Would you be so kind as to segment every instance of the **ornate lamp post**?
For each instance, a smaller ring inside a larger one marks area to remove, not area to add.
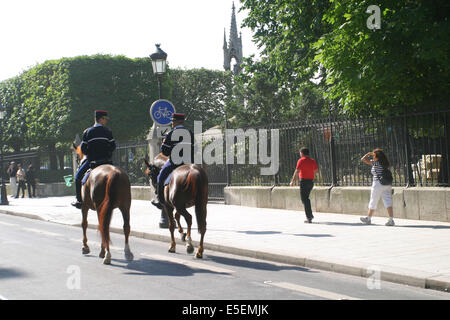
[[[3,120],[5,116],[6,112],[5,108],[4,106],[0,106],[0,180],[1,198],[0,205],[9,205],[9,203],[7,197],[6,187],[3,180],[3,172],[4,174],[3,167]]]
[[[157,76],[158,82],[159,95],[159,99],[163,98],[162,97],[161,77],[166,73],[166,64],[167,54],[160,48],[160,44],[156,44],[156,50],[150,57],[154,74]],[[150,145],[150,157],[153,158],[159,151],[157,151],[159,139],[157,132],[156,124],[154,121],[152,128],[150,132],[150,137],[149,141]],[[159,228],[168,228],[168,219],[166,215],[162,209],[161,214],[161,218],[159,224]]]
[[[160,44],[156,44],[156,46],[157,50],[152,54],[150,56],[152,62],[153,72],[157,75],[158,81],[159,95],[159,99],[161,99],[161,76],[165,74],[166,72],[166,64],[167,54],[160,48]]]

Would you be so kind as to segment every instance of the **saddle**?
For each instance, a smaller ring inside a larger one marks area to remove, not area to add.
[[[84,185],[88,179],[92,170],[101,165],[108,164],[113,164],[111,160],[105,159],[100,159],[102,160],[91,161],[90,164],[90,169],[87,170],[83,177],[82,181],[82,185]]]

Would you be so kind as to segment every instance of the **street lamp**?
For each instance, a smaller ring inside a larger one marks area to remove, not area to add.
[[[6,114],[6,109],[4,106],[0,106],[0,184],[1,194],[0,205],[9,205],[9,203],[7,197],[6,187],[3,181],[3,129],[3,120]]]
[[[166,64],[167,54],[160,48],[160,44],[156,44],[156,51],[152,54],[150,56],[151,61],[154,74],[156,75],[158,80],[159,98],[160,100],[162,97],[161,78],[166,72]],[[168,219],[166,215],[162,209],[161,211],[161,216],[159,224],[159,228],[168,228]],[[153,132],[156,132],[156,125],[154,122],[153,127]]]
[[[153,72],[157,75],[158,81],[159,95],[159,99],[161,99],[161,76],[166,73],[166,64],[167,54],[160,48],[160,44],[156,44],[156,46],[157,50],[152,54],[150,56],[152,63]]]

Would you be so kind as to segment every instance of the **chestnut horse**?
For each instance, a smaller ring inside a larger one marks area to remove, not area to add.
[[[119,168],[109,164],[105,164],[97,167],[92,170],[86,182],[82,187],[82,216],[83,242],[82,253],[87,254],[91,252],[87,244],[86,230],[88,225],[87,216],[89,209],[97,211],[99,224],[98,225],[102,240],[101,245],[101,251],[98,257],[103,258],[103,264],[111,264],[111,255],[109,246],[110,240],[109,229],[113,211],[115,208],[119,208],[122,214],[124,223],[123,227],[125,238],[125,249],[124,247],[125,258],[129,261],[133,260],[133,255],[130,249],[128,241],[130,232],[130,223],[131,189],[128,175],[124,171]],[[80,146],[73,145],[81,164],[85,156],[81,150]]]
[[[187,223],[187,234],[181,238],[187,240],[187,252],[191,254],[194,250],[192,244],[191,233],[192,217],[186,209],[195,205],[195,211],[198,228],[201,237],[196,255],[197,258],[202,258],[204,249],[203,244],[206,227],[207,204],[208,198],[208,179],[206,173],[203,168],[195,164],[187,164],[177,167],[172,173],[172,178],[170,182],[164,189],[164,200],[163,209],[169,219],[169,228],[171,235],[171,244],[168,252],[174,253],[176,245],[174,237],[175,221],[176,218],[178,225],[178,231],[183,235],[183,230],[180,223],[180,214],[184,217]],[[162,167],[169,158],[160,153],[154,159],[151,165],[145,158],[144,160],[147,166],[145,173],[150,179],[153,186],[156,190],[157,177]],[[176,208],[176,212],[174,220],[173,212]]]

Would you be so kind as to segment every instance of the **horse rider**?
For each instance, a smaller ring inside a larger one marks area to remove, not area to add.
[[[86,161],[83,162],[79,168],[75,176],[76,196],[76,201],[71,204],[77,208],[80,209],[82,205],[81,190],[83,177],[87,170],[93,165],[98,165],[107,163],[111,163],[112,154],[116,147],[115,141],[112,134],[111,130],[105,127],[109,118],[107,112],[102,110],[95,110],[95,124],[91,127],[86,129],[83,133],[81,145],[81,150],[86,156]]]
[[[152,204],[161,210],[164,202],[164,185],[165,181],[172,171],[183,164],[194,163],[194,136],[191,130],[184,127],[185,114],[173,113],[172,116],[172,129],[165,137],[161,146],[161,151],[164,155],[170,157],[168,159],[162,168],[157,178],[157,187],[156,193],[158,202],[152,200]],[[183,148],[180,149],[179,153],[172,154],[172,150],[180,143],[184,145],[182,147],[190,148],[191,157],[183,156]]]

